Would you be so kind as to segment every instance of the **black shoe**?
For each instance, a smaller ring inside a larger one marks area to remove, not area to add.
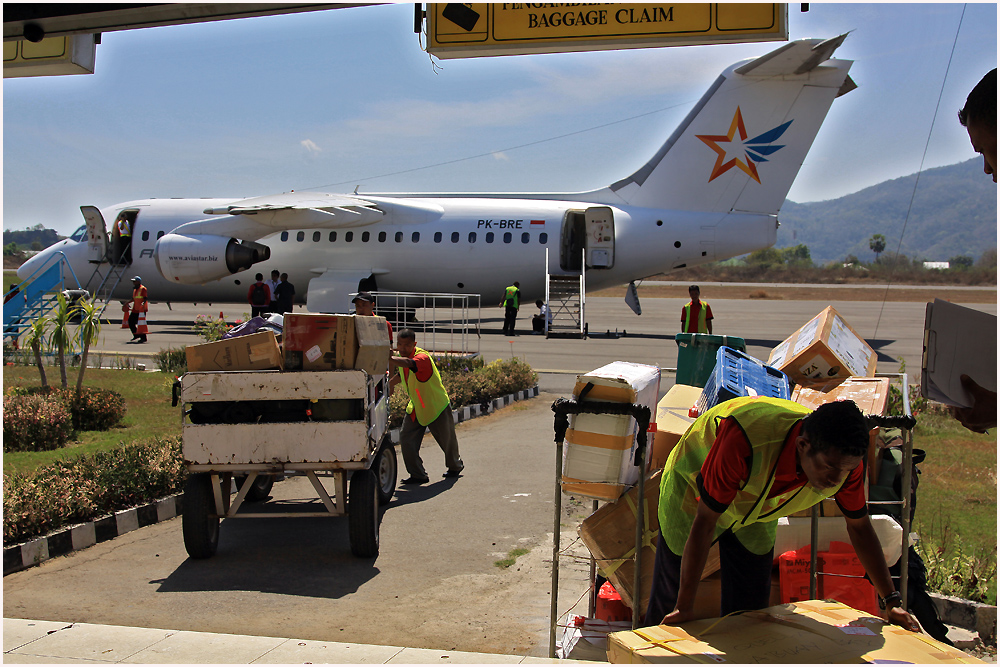
[[[422,478],[410,477],[401,481],[401,484],[408,485],[418,485],[425,484],[429,482],[429,478]]]
[[[462,475],[463,470],[449,470],[444,473],[443,477],[448,478],[456,478]]]
[[[146,343],[148,342],[146,338],[144,337],[137,342],[140,343]]]

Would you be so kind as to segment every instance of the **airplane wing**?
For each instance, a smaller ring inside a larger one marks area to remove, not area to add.
[[[337,229],[366,226],[383,220],[384,214],[373,202],[346,195],[307,192],[301,193],[291,192],[282,194],[234,201],[226,206],[205,209],[204,213],[215,217],[186,223],[171,231],[176,234],[229,236],[254,241],[275,232],[293,229]]]

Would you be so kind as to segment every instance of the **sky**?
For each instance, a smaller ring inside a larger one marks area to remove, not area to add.
[[[413,29],[413,4],[387,5],[105,33],[98,48],[94,75],[5,79],[3,83],[3,228],[21,229],[41,223],[67,236],[83,223],[80,205],[106,206],[147,197],[251,197],[308,189],[329,192],[567,192],[600,188],[629,175],[648,160],[723,69],[740,60],[760,56],[781,46],[773,42],[442,60],[430,57]],[[797,3],[788,5],[790,39],[833,37],[851,31],[835,57],[856,61],[850,72],[859,89],[836,100],[787,198],[800,203],[834,199],[889,179],[977,157],[955,115],[978,80],[997,64],[997,4],[812,4],[804,14]]]

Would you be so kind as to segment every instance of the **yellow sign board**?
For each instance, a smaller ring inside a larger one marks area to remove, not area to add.
[[[759,41],[782,41],[788,39],[787,5],[783,3],[678,3],[674,4],[590,3],[553,4],[549,3],[429,3],[428,8],[428,52],[442,58],[450,58],[654,47],[665,46]]]
[[[24,40],[4,41],[3,48],[4,78],[35,76],[78,74],[92,74],[94,70],[96,45],[93,34],[82,34],[65,36],[47,37],[38,42],[31,42]]]

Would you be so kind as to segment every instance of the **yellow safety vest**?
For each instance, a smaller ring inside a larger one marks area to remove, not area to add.
[[[697,331],[692,333],[708,333],[707,320],[708,303],[704,301],[700,301],[701,307],[698,318]],[[690,312],[691,310],[692,302],[690,302],[683,307],[683,314],[682,333],[688,333],[691,316]]]
[[[510,306],[516,309],[519,309],[519,288],[512,285],[506,288],[504,298],[504,306]]]
[[[127,218],[120,218],[118,221],[118,229],[120,237],[131,237],[131,228],[130,223]]]
[[[438,370],[433,360],[425,350],[417,347],[414,352],[414,356],[418,354],[427,354],[430,359],[433,373],[430,379],[425,382],[417,381],[416,372],[406,368],[398,367],[397,372],[405,385],[410,399],[406,409],[407,414],[415,413],[417,422],[423,426],[427,426],[436,419],[450,403],[450,398],[443,384]]]
[[[658,517],[663,537],[670,549],[676,554],[682,554],[694,520],[699,499],[697,476],[715,440],[718,424],[729,416],[735,418],[746,435],[751,447],[752,457],[749,479],[720,517],[716,525],[713,542],[730,529],[746,548],[756,554],[765,554],[773,548],[777,519],[808,508],[837,493],[841,487],[819,491],[808,484],[772,498],[767,497],[775,479],[776,467],[786,439],[793,426],[810,413],[808,408],[788,400],[766,397],[740,397],[721,403],[697,419],[674,448],[665,464],[661,479]]]

